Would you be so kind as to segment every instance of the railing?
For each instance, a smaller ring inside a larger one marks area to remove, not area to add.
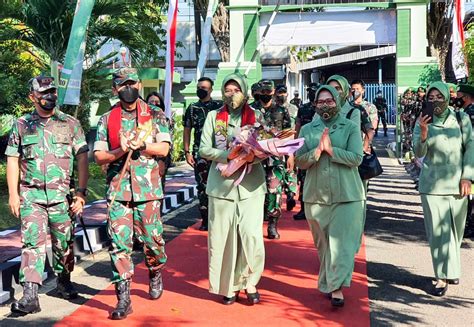
[[[366,84],[365,89],[365,97],[369,102],[374,103],[375,96],[379,90],[381,90],[384,98],[386,99],[388,108],[387,119],[388,124],[396,124],[397,108],[397,89],[396,84],[390,84]]]

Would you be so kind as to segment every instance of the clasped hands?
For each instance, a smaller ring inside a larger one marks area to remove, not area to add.
[[[129,131],[125,132],[121,132],[120,135],[120,144],[122,151],[127,152],[131,150],[133,151],[141,149],[144,145],[144,140],[138,140],[136,139],[136,135],[135,133],[131,133]]]
[[[314,155],[316,159],[320,159],[319,158],[323,152],[326,152],[329,156],[333,157],[333,149],[331,141],[329,135],[329,128],[325,128],[322,135],[318,146],[315,150]]]

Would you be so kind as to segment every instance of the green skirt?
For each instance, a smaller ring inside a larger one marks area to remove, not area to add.
[[[426,234],[430,247],[434,272],[437,279],[455,279],[460,277],[461,271],[460,249],[464,232],[468,206],[468,201],[467,197],[462,198],[458,196],[450,195],[435,195],[421,194],[421,200],[423,209]]]
[[[321,292],[329,293],[338,289],[343,286],[348,287],[350,286],[354,265],[355,256],[359,248],[361,236],[363,230],[364,212],[364,201],[356,201],[352,202],[337,203],[330,205],[324,205],[313,203],[305,203],[305,209],[308,223],[312,233],[314,242],[317,248],[320,261],[320,268],[318,282],[318,287]]]

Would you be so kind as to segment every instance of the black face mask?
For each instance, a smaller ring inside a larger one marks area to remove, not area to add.
[[[287,100],[287,96],[282,95],[278,95],[276,98],[276,99],[280,104],[284,104]]]
[[[49,93],[42,96],[39,99],[38,98],[40,107],[44,110],[49,111],[53,110],[56,106],[57,97],[56,95],[52,93]]]
[[[273,96],[271,95],[266,94],[262,94],[261,96],[260,94],[260,100],[264,103],[268,103],[270,100],[271,102],[271,100]]]
[[[316,94],[312,92],[309,92],[308,94],[308,98],[310,102],[314,102]]]
[[[196,93],[199,99],[201,99],[201,100],[207,97],[208,95],[208,91],[204,89],[198,88]]]
[[[135,88],[130,86],[131,85],[127,85],[126,87],[119,92],[119,99],[124,102],[128,104],[131,104],[135,102],[139,97],[139,93],[138,89]]]
[[[454,99],[454,106],[458,108],[462,108],[464,106],[465,102],[463,98],[461,97]]]
[[[261,99],[261,95],[259,94],[254,94],[253,97],[255,101],[259,101]]]

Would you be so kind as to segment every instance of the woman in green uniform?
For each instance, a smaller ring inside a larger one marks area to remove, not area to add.
[[[460,248],[464,232],[468,201],[467,197],[471,191],[471,182],[474,178],[474,146],[471,123],[469,117],[461,112],[457,113],[448,105],[450,97],[448,85],[442,82],[436,82],[431,84],[427,92],[427,101],[433,103],[434,111],[432,122],[430,117],[421,114],[414,131],[414,149],[416,157],[424,157],[419,182],[419,191],[421,195],[426,233],[430,247],[434,271],[437,282],[432,293],[437,296],[442,296],[446,293],[449,283],[458,284],[460,275]]]
[[[266,191],[264,169],[258,161],[253,166],[251,172],[246,175],[238,186],[234,186],[234,182],[241,176],[241,169],[229,177],[223,177],[216,167],[218,163],[228,163],[229,146],[235,128],[251,125],[263,121],[260,112],[253,109],[247,104],[247,82],[241,74],[230,74],[223,80],[222,93],[225,105],[221,109],[209,112],[204,125],[200,148],[200,156],[212,162],[206,192],[209,197],[209,229],[208,240],[210,292],[224,296],[223,303],[227,305],[232,304],[237,300],[240,290],[245,290],[249,304],[258,303],[260,297],[256,287],[264,268],[264,244],[262,231],[264,198]]]
[[[307,171],[303,194],[307,218],[320,259],[320,270],[318,284],[319,290],[324,293],[331,293],[331,301],[334,306],[344,306],[342,287],[349,287],[354,266],[354,257],[358,250],[363,226],[363,217],[365,194],[362,182],[358,172],[358,167],[363,157],[363,147],[360,132],[360,126],[340,115],[341,107],[338,91],[331,86],[325,85],[316,92],[315,105],[318,117],[303,127],[299,137],[304,138],[305,142],[302,148],[297,151],[296,162],[298,167]]]

